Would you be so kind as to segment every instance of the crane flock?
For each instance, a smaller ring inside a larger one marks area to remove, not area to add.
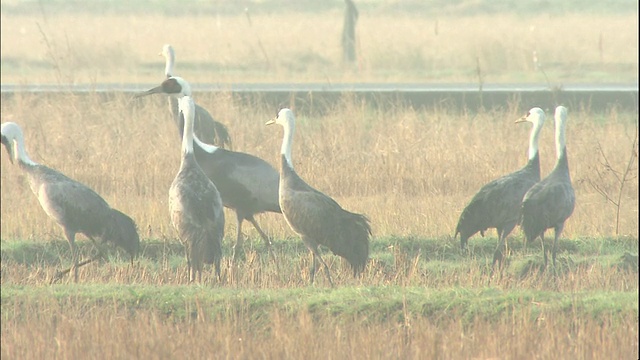
[[[237,223],[233,260],[244,258],[242,224],[247,219],[255,228],[272,254],[271,240],[256,221],[255,215],[267,212],[282,214],[287,224],[302,240],[312,254],[310,282],[314,283],[317,267],[322,265],[330,286],[334,285],[329,266],[321,256],[320,245],[346,260],[356,276],[364,271],[368,262],[372,230],[368,216],[344,210],[334,199],[310,186],[294,169],[291,155],[296,116],[291,109],[283,108],[267,124],[277,124],[284,127],[279,171],[266,161],[250,154],[228,150],[223,147],[231,145],[231,138],[226,126],[214,120],[208,111],[196,104],[192,96],[190,83],[174,74],[175,53],[172,46],[166,44],[161,53],[165,58],[165,80],[158,86],[138,94],[136,98],[158,93],[167,95],[171,117],[177,126],[181,140],[181,164],[169,190],[169,211],[172,224],[185,248],[189,281],[201,281],[204,263],[213,264],[216,274],[220,280],[225,218],[223,207],[234,210]],[[545,121],[545,112],[536,106],[515,123],[528,122],[532,124],[529,140],[528,159],[523,168],[487,183],[473,197],[461,213],[453,237],[460,235],[460,247],[465,250],[469,238],[479,232],[483,237],[486,229],[495,228],[499,237],[492,264],[501,263],[508,248],[507,238],[517,225],[521,225],[526,243],[541,238],[545,267],[548,261],[544,241],[544,230],[554,228],[552,259],[555,268],[558,239],[575,206],[575,195],[568,165],[566,139],[567,108],[559,105],[555,111],[556,166],[541,181],[539,137]],[[127,215],[113,208],[91,188],[29,158],[26,151],[22,129],[14,122],[3,122],[1,130],[2,140],[11,160],[26,174],[30,187],[46,214],[61,226],[70,247],[75,281],[78,282],[78,268],[91,261],[80,262],[74,235],[82,233],[95,243],[95,237],[126,250],[132,262],[140,250],[140,241],[135,222]]]

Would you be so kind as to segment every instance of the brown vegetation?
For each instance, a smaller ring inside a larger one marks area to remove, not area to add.
[[[157,83],[162,77],[162,59],[156,56],[163,43],[173,43],[177,52],[176,72],[193,83],[383,81],[418,82],[477,81],[476,66],[485,82],[545,81],[532,62],[533,49],[553,83],[589,80],[637,82],[637,15],[512,15],[427,18],[381,14],[359,17],[359,71],[341,73],[339,37],[341,14],[309,14],[303,19],[288,13],[254,15],[249,29],[245,15],[181,17],[68,14],[39,17],[1,13],[2,83],[75,82]],[[528,110],[523,104],[505,104],[504,108],[477,112],[447,108],[416,110],[394,102],[375,107],[346,95],[324,114],[296,112],[297,130],[292,157],[299,175],[349,209],[370,217],[375,241],[389,240],[390,246],[372,258],[362,277],[355,280],[335,256],[325,256],[341,292],[346,288],[418,287],[427,291],[452,288],[568,294],[593,291],[600,299],[610,292],[638,293],[637,255],[631,253],[630,271],[605,266],[592,259],[574,265],[571,255],[561,257],[559,278],[526,276],[536,270],[537,260],[529,253],[517,253],[512,260],[522,262],[522,271],[491,279],[481,254],[459,254],[459,244],[451,239],[461,209],[484,183],[521,167],[526,161],[529,126],[512,123]],[[42,296],[3,298],[1,345],[3,358],[428,358],[638,358],[638,312],[614,314],[605,310],[597,318],[575,314],[576,304],[564,304],[567,311],[548,316],[544,303],[518,298],[525,305],[489,320],[480,317],[463,320],[444,310],[430,316],[409,315],[387,321],[372,321],[367,314],[341,315],[272,309],[258,318],[250,306],[217,318],[216,313],[196,311],[197,317],[173,318],[156,309],[140,309],[114,301],[94,302],[65,293],[65,284]],[[81,269],[79,289],[95,286],[96,292],[133,291],[127,284],[163,288],[181,298],[187,266],[174,266],[177,238],[168,218],[168,190],[180,163],[180,137],[168,114],[164,96],[133,101],[123,95],[21,94],[1,96],[1,119],[22,125],[30,158],[57,169],[86,184],[137,222],[142,240],[142,258],[133,265],[104,260]],[[604,155],[613,169],[626,168],[637,127],[637,114],[585,107],[569,109],[567,137],[570,170],[577,198],[575,212],[566,224],[560,245],[591,244],[616,233],[616,213],[601,192],[618,194],[619,185],[614,176],[598,178],[597,189],[589,184]],[[279,214],[259,215],[260,224],[274,239],[275,261],[267,257],[254,229],[244,227],[250,239],[245,262],[234,268],[226,255],[220,284],[206,271],[203,287],[224,291],[276,291],[303,288],[307,283],[310,257]],[[2,239],[30,240],[37,244],[59,240],[61,264],[70,258],[60,228],[41,210],[22,172],[0,154]],[[245,103],[224,94],[195,94],[195,100],[229,128],[235,150],[250,153],[277,165],[282,132],[263,126],[281,104]],[[38,254],[32,263],[2,260],[1,281],[3,288],[43,289],[56,269]],[[627,182],[621,195],[618,230],[622,241],[638,239],[638,183]],[[552,120],[547,121],[540,138],[542,176],[550,172],[555,160]],[[224,247],[230,253],[235,223],[227,220]],[[512,234],[514,248],[520,250],[522,233],[518,227]],[[419,249],[407,251],[398,244],[415,241]],[[92,245],[79,236],[84,256]],[[188,313],[202,305],[196,301],[183,310]],[[289,19],[284,28],[280,16]]]
[[[211,14],[175,16],[141,13],[134,16],[113,14],[99,15],[83,12],[73,14],[40,12],[31,16],[4,10],[0,17],[2,52],[3,82],[21,83],[94,82],[134,83],[139,82],[154,83],[163,78],[163,60],[157,55],[164,43],[173,44],[177,52],[176,73],[195,83],[280,82],[477,82],[479,69],[484,82],[548,82],[540,67],[553,84],[572,82],[637,82],[638,16],[633,10],[623,14],[577,14],[565,13],[517,15],[513,14],[429,17],[422,14],[391,14],[382,9],[372,12],[361,10],[358,22],[358,71],[342,71],[340,33],[343,17],[341,8],[328,12],[299,14],[279,10],[273,14],[253,14],[250,25],[244,14]]]
[[[429,318],[410,319],[407,326],[394,323],[369,323],[365,320],[337,321],[325,318],[318,319],[304,313],[293,316],[276,311],[257,321],[246,312],[230,319],[194,319],[190,321],[174,323],[155,313],[147,311],[127,312],[109,311],[89,312],[81,305],[64,308],[54,303],[28,305],[17,310],[24,314],[22,319],[7,324],[8,320],[2,320],[2,357],[27,359],[58,358],[93,358],[112,359],[135,358],[210,358],[245,359],[249,358],[314,359],[393,359],[516,359],[529,356],[538,359],[574,358],[579,359],[617,358],[637,358],[638,320],[629,317],[615,324],[573,317],[559,319],[552,317],[532,317],[530,311],[514,315],[513,319],[494,322],[479,320],[467,325],[456,319],[436,326]],[[33,323],[42,324],[34,329]],[[635,347],[635,354],[628,352]]]
[[[418,111],[400,106],[376,110],[347,97],[325,115],[299,114],[293,160],[299,173],[315,186],[354,211],[367,214],[371,219],[375,236],[410,235],[433,237],[452,235],[456,220],[467,201],[485,182],[521,167],[526,161],[529,126],[512,123],[522,112],[511,109],[474,113],[443,109]],[[163,97],[133,102],[121,95],[104,100],[100,94],[46,96],[23,94],[2,100],[3,121],[14,121],[23,126],[28,151],[34,160],[51,166],[92,187],[110,203],[135,219],[143,237],[174,237],[167,214],[167,191],[179,165],[180,139],[166,112]],[[564,237],[613,235],[615,231],[615,214],[600,194],[586,182],[599,160],[596,151],[599,144],[614,168],[625,167],[636,130],[634,115],[613,110],[601,113],[569,108],[567,136],[570,169],[577,199],[576,210],[565,226]],[[241,104],[226,96],[200,95],[197,100],[228,126],[238,150],[256,155],[276,165],[281,135],[263,124],[274,112],[271,104]],[[49,238],[59,236],[60,232],[39,207],[20,170],[7,161],[2,161],[2,203],[2,211],[2,238]],[[620,235],[638,236],[638,183],[625,186],[619,228]],[[542,129],[540,142],[542,176],[551,170],[555,157],[552,125]],[[292,235],[279,215],[266,214],[260,216],[265,228],[277,239]],[[600,187],[618,189],[614,177]],[[227,234],[233,234],[233,222],[227,222]]]

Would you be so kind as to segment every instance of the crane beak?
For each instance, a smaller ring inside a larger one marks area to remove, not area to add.
[[[164,89],[163,89],[162,85],[155,87],[146,91],[138,93],[139,94],[134,95],[134,98],[137,98],[146,96],[159,93],[164,93]]]
[[[272,119],[268,121],[264,124],[266,125],[270,125],[275,123],[275,119]]]
[[[524,116],[520,118],[515,121],[516,125],[518,123],[526,122],[527,120],[527,116]]]

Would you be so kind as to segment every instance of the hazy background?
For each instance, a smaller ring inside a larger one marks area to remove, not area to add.
[[[563,1],[411,1],[355,0],[359,15],[356,25],[356,62],[346,65],[342,60],[341,37],[346,7],[343,1],[147,1],[55,1],[1,1],[1,74],[3,83],[68,82],[87,83],[102,82],[125,83],[155,81],[162,78],[163,58],[156,56],[164,43],[171,43],[177,52],[176,73],[195,82],[231,83],[244,82],[472,82],[524,82],[561,84],[571,82],[638,82],[638,2],[629,0],[593,1],[585,0]]]

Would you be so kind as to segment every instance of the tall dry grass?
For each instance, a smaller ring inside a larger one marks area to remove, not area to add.
[[[19,83],[58,82],[113,82],[117,83],[154,82],[163,77],[162,59],[156,56],[165,42],[173,44],[177,53],[176,73],[195,82],[229,83],[244,82],[388,82],[478,82],[476,69],[479,63],[484,82],[547,82],[545,75],[536,69],[533,52],[553,84],[572,82],[638,82],[638,13],[614,14],[561,13],[517,15],[509,13],[467,16],[425,16],[421,14],[399,14],[383,10],[361,11],[358,25],[358,71],[344,70],[341,65],[340,33],[344,14],[339,9],[317,13],[297,13],[284,10],[270,13],[252,14],[251,25],[244,14],[165,15],[141,13],[137,15],[49,12],[27,15],[5,11],[0,15],[1,37],[2,82]]]
[[[476,113],[451,109],[416,110],[400,105],[375,107],[346,96],[324,115],[297,113],[297,125],[293,148],[293,159],[298,173],[312,185],[335,198],[347,209],[368,214],[371,220],[375,236],[406,235],[437,237],[452,235],[460,212],[476,191],[488,181],[517,169],[525,164],[530,126],[512,123],[525,112],[516,110],[516,105],[506,109]],[[95,189],[113,206],[132,216],[138,224],[143,238],[175,237],[167,212],[167,191],[179,167],[180,141],[177,130],[170,120],[165,98],[161,96],[133,102],[120,94],[104,99],[102,95],[51,95],[19,94],[2,100],[2,121],[15,121],[24,128],[27,149],[33,160],[55,168]],[[596,149],[598,141],[614,169],[624,169],[631,153],[632,140],[637,129],[636,114],[618,112],[615,108],[602,114],[570,108],[567,135],[570,168],[577,199],[574,214],[567,220],[563,238],[612,236],[615,229],[615,209],[586,180],[595,180],[606,190],[616,192],[618,183],[611,174],[598,179],[596,169],[603,169]],[[236,150],[256,155],[276,166],[283,130],[263,125],[275,113],[271,103],[246,104],[225,95],[196,95],[196,101],[229,127]],[[2,237],[45,240],[63,236],[56,224],[40,208],[19,167],[11,165],[3,150],[1,167]],[[620,234],[638,237],[638,183],[632,180],[625,185],[622,198]],[[540,138],[541,165],[543,177],[552,169],[555,159],[553,119],[548,118]],[[259,215],[259,221],[272,236],[280,238],[293,235],[279,214]],[[233,216],[228,212],[226,237],[235,236]],[[244,230],[251,236],[258,235],[248,226]],[[632,175],[637,176],[637,162]]]
[[[407,319],[404,323],[379,323],[356,317],[351,322],[314,317],[307,313],[291,315],[280,311],[273,311],[256,320],[249,311],[236,314],[224,319],[195,318],[190,321],[174,322],[154,312],[131,309],[118,311],[118,304],[106,304],[101,311],[91,311],[81,304],[64,307],[52,301],[41,303],[28,302],[14,309],[22,315],[2,322],[2,357],[28,359],[57,358],[116,359],[135,358],[163,359],[168,358],[212,358],[245,359],[249,358],[362,359],[402,358],[407,359],[518,359],[524,357],[539,359],[555,359],[562,357],[581,359],[634,358],[638,356],[637,346],[638,332],[637,319],[629,317],[613,324],[609,318],[599,321],[572,316],[555,317],[535,316],[525,310],[514,314],[513,318],[496,321],[477,320],[469,324],[454,319],[438,321],[424,317]]]

